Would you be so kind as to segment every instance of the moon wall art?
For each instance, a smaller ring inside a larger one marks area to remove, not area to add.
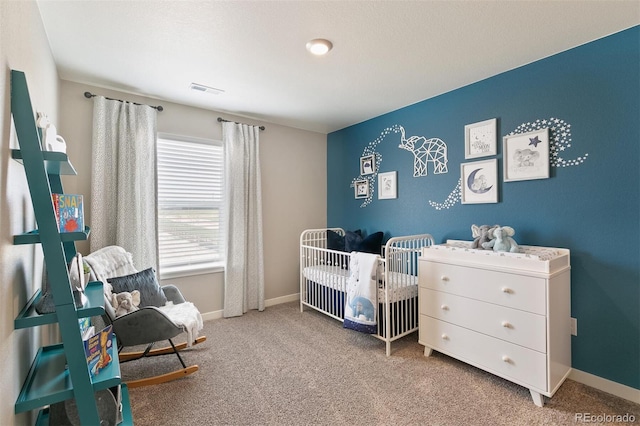
[[[488,160],[461,164],[461,180],[462,184],[461,197],[462,204],[494,203],[498,203],[497,178],[497,159]]]

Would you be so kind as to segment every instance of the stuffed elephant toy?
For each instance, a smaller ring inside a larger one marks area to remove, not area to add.
[[[500,226],[498,225],[491,226],[489,225],[484,225],[478,226],[474,224],[471,227],[474,240],[472,244],[472,248],[482,250],[484,249],[483,244],[488,242],[493,238],[488,235],[490,231]]]
[[[491,241],[482,244],[483,248],[488,249],[492,249],[497,252],[508,252],[515,253],[519,252],[519,248],[517,242],[511,237],[516,234],[514,229],[508,226],[499,227],[499,226],[492,229],[487,233],[491,239]]]
[[[115,294],[112,295],[112,304],[115,310],[116,317],[118,317],[137,310],[140,303],[140,293],[138,290],[134,290],[131,292],[127,292],[127,291]]]

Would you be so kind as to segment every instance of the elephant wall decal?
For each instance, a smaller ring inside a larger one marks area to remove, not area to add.
[[[404,128],[400,126],[401,138],[401,142],[399,147],[413,153],[414,157],[414,177],[428,176],[428,163],[433,163],[433,174],[440,174],[448,172],[447,164],[448,160],[447,155],[447,147],[444,141],[438,138],[426,138],[422,136],[412,136],[407,139]]]

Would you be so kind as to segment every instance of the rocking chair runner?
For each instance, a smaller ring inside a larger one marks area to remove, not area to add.
[[[144,357],[175,353],[183,368],[166,374],[127,382],[129,388],[162,383],[186,376],[198,370],[198,365],[187,366],[178,352],[188,346],[206,341],[206,336],[197,337],[197,333],[201,327],[201,317],[194,305],[182,305],[187,303],[177,287],[171,285],[160,287],[157,283],[153,270],[138,272],[133,264],[131,254],[119,246],[109,246],[98,250],[83,258],[90,267],[90,280],[102,281],[105,288],[105,313],[103,320],[107,323],[111,323],[118,342],[118,351],[120,363]],[[140,309],[118,317],[111,303],[112,286],[109,282],[110,278],[114,283],[125,281],[126,291],[139,290],[142,296]],[[165,300],[181,306],[194,317],[191,321],[185,322],[184,318],[171,318],[171,311],[163,312],[161,307]],[[171,339],[186,331],[189,337],[187,342],[175,345]],[[124,347],[129,347],[147,344],[145,351],[135,352],[121,352]],[[168,339],[170,346],[153,350],[154,343]]]

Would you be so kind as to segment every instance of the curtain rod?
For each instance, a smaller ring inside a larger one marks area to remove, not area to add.
[[[93,94],[87,91],[88,92],[84,92],[84,96],[89,99],[98,95]],[[157,111],[162,112],[164,108],[160,105],[156,106],[147,105],[153,108],[157,110]],[[105,97],[105,99],[117,101],[121,102],[125,102],[125,101],[118,99],[111,98],[107,97]],[[134,105],[144,105],[137,103],[133,102]]]
[[[234,121],[223,119],[222,117],[218,117],[217,120],[219,122],[232,122]],[[259,126],[259,129],[263,131],[266,129],[265,126]],[[241,124],[243,123],[234,122],[237,124]]]

